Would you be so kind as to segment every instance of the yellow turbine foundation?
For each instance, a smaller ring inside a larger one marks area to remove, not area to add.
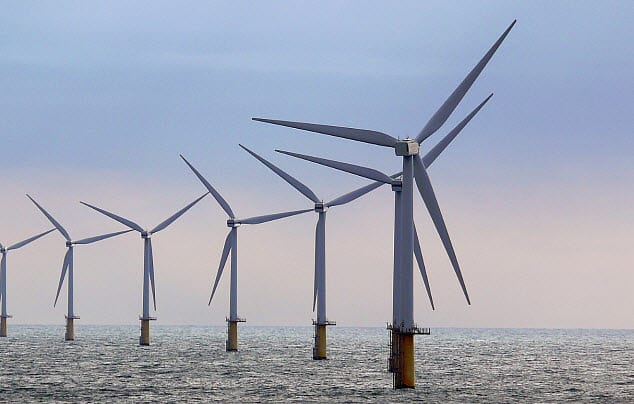
[[[315,345],[313,349],[313,359],[318,360],[327,359],[327,349],[326,351],[327,343],[327,339],[326,324],[315,324]]]
[[[7,318],[5,317],[1,317],[0,322],[0,337],[7,337]]]
[[[238,350],[237,327],[238,321],[228,321],[228,334],[226,344],[226,351],[229,352],[236,351]]]
[[[74,334],[74,318],[66,318],[66,327],[65,340],[68,341],[72,341],[75,339]]]
[[[147,346],[151,345],[150,344],[150,320],[148,319],[142,319],[141,322],[141,328],[140,345]]]
[[[394,388],[398,389],[403,388],[415,388],[415,377],[414,354],[414,333],[401,333],[395,330],[393,337],[397,344],[397,355],[393,356]]]

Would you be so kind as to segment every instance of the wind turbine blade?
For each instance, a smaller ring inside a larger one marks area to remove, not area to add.
[[[149,238],[148,245],[148,255],[149,271],[150,283],[151,283],[153,302],[155,312],[156,311],[156,307],[155,286],[154,268],[153,263],[153,254],[152,247],[151,238]]]
[[[257,159],[274,172],[306,197],[317,204],[320,200],[315,194],[312,190],[298,180],[282,170],[270,162],[244,146],[240,144],[238,145]]]
[[[465,118],[452,130],[435,146],[423,157],[423,165],[428,168],[435,160],[445,149],[457,136],[461,131],[479,111],[489,100],[493,95],[492,94],[488,97],[480,104]]]
[[[61,273],[59,282],[55,299],[54,306],[55,307],[58,300],[59,296],[63,283],[68,266],[69,268],[70,254],[72,254],[72,248],[68,248],[68,249],[64,257]]]
[[[391,136],[381,132],[370,130],[352,128],[317,124],[268,119],[258,118],[252,118],[252,120],[262,122],[294,128],[333,136],[388,147],[396,147],[397,139]]]
[[[151,230],[150,233],[156,233],[164,229],[176,220],[197,203],[207,195],[210,194],[207,192],[174,214]]]
[[[30,195],[26,194],[26,195],[35,205],[44,215],[57,229],[63,236],[66,240],[67,241],[71,241],[71,239],[69,235],[66,230],[62,227],[60,223],[55,220],[46,210],[33,199]]]
[[[208,305],[210,305],[213,298],[220,279],[228,257],[230,251],[233,246],[231,240],[232,233],[230,231],[226,238],[224,245],[220,263],[215,280],[211,296],[209,300]]]
[[[44,236],[58,229],[54,228],[49,230],[32,237],[17,243],[13,245],[6,248],[6,250],[12,250],[20,248]]]
[[[435,308],[431,291],[427,274],[420,245],[419,238],[417,233],[415,223],[413,227],[414,233],[414,254],[416,258],[419,268],[427,293],[432,309],[435,310]]]
[[[470,304],[470,300],[468,294],[461,272],[445,223],[434,192],[430,180],[424,167],[419,158],[414,158],[414,173],[418,189],[429,212],[433,222],[440,237],[451,262],[468,304]]]
[[[300,214],[308,212],[315,210],[311,208],[312,209],[308,209],[293,211],[279,213],[260,216],[253,217],[245,219],[241,219],[238,221],[242,224],[258,224],[276,220],[283,218]]]
[[[117,232],[91,237],[75,241],[72,241],[72,244],[89,244],[102,240],[119,235],[127,233],[128,233],[134,230],[131,229],[129,230],[125,230]]]
[[[357,189],[338,197],[331,201],[326,204],[329,208],[330,207],[346,204],[360,197],[385,184],[385,182],[381,181],[376,182],[372,183],[365,186]],[[403,173],[400,172],[390,176],[393,180],[397,178]]]
[[[332,160],[290,152],[281,150],[275,150],[277,152],[323,165],[353,174],[366,178],[390,184],[393,182],[391,178],[382,172],[369,168]]]
[[[515,24],[515,19],[506,30],[493,45],[483,57],[441,106],[427,123],[416,138],[416,140],[419,144],[428,137],[432,135],[437,129],[441,127],[455,109],[466,93],[472,85]]]
[[[143,228],[134,222],[112,213],[97,207],[84,202],[80,200],[80,203],[95,210],[128,227],[139,232],[144,232]]]
[[[202,175],[199,171],[194,168],[181,154],[180,156],[183,160],[190,168],[217,201],[221,207],[227,214],[230,218],[234,218],[235,216],[228,203]]]

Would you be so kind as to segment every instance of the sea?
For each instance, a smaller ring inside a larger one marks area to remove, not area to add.
[[[138,346],[139,326],[92,326],[75,322],[75,342],[64,342],[64,326],[9,325],[9,337],[0,339],[0,402],[18,403],[33,402],[231,402],[399,402],[474,403],[483,402],[506,403],[590,402],[603,403],[634,403],[634,330],[481,329],[433,328],[430,336],[416,336],[416,389],[398,390],[392,389],[392,374],[386,371],[390,342],[385,328],[365,328],[329,327],[328,344],[329,360],[312,361],[313,327],[260,327],[241,324],[239,328],[239,352],[225,352],[226,327],[151,325],[152,346]]]

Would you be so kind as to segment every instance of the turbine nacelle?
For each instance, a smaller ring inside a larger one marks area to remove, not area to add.
[[[71,241],[66,241],[65,245],[67,246],[65,247],[72,248],[73,246],[73,242]]]
[[[396,156],[413,156],[419,154],[420,147],[418,142],[414,140],[410,139],[405,139],[403,140],[399,140],[395,145],[395,152]]]
[[[315,212],[321,213],[325,213],[328,209],[328,205],[325,202],[321,201],[322,202],[315,203],[314,208]]]
[[[227,226],[231,228],[236,228],[241,226],[241,222],[239,220],[231,218],[233,219],[227,219]]]
[[[8,250],[4,247],[2,247],[1,249],[0,247],[0,252],[1,254],[5,254],[7,251]]]
[[[152,233],[148,231],[144,231],[140,233],[142,239],[150,239],[152,234]]]

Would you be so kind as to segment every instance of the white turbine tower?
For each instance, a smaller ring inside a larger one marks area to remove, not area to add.
[[[330,325],[336,325],[336,322],[328,320],[326,314],[326,272],[325,233],[326,215],[329,208],[346,204],[368,193],[384,184],[383,182],[375,182],[353,191],[327,202],[321,199],[307,186],[275,165],[244,146],[239,145],[246,151],[274,172],[307,198],[314,203],[314,210],[318,215],[315,233],[315,253],[313,311],[317,308],[317,320],[312,322],[315,328],[315,334],[313,352],[313,359],[327,359],[326,327]],[[395,177],[401,174],[397,173]]]
[[[7,310],[6,306],[7,300],[7,287],[6,270],[7,272],[6,258],[9,251],[18,249],[56,230],[54,228],[19,242],[5,248],[0,242],[0,252],[2,256],[0,263],[0,298],[2,302],[1,306],[0,325],[0,337],[7,337],[7,319],[13,317],[7,314]]]
[[[394,379],[396,388],[415,387],[414,350],[413,336],[420,331],[413,320],[413,289],[412,285],[414,241],[413,210],[413,191],[414,179],[441,239],[456,273],[460,273],[458,262],[425,166],[419,155],[420,144],[439,129],[445,123],[515,24],[514,20],[512,23],[435,113],[415,138],[399,139],[381,132],[369,130],[287,121],[254,118],[254,120],[270,123],[393,148],[397,156],[402,157],[403,163],[403,172],[400,195],[396,210],[400,209],[400,220],[395,221],[400,248],[398,265],[395,269],[395,278],[399,285],[399,309],[392,327],[397,352]],[[394,180],[388,176],[375,170],[343,163],[323,160],[319,162],[336,168],[379,181],[394,184]]]
[[[180,156],[216,200],[228,216],[227,225],[230,229],[225,241],[218,270],[214,283],[211,296],[208,303],[210,305],[224,269],[230,251],[231,253],[230,305],[230,315],[226,320],[228,324],[228,335],[226,343],[226,351],[238,351],[237,332],[237,323],[247,321],[238,316],[237,304],[238,246],[238,227],[243,224],[259,224],[276,220],[312,211],[314,209],[308,209],[278,213],[241,219],[236,219],[235,215],[227,202],[215,189],[200,173],[193,165],[191,165],[182,155]]]
[[[72,240],[68,232],[63,228],[59,222],[55,219],[39,204],[27,193],[27,196],[41,212],[55,227],[66,240],[67,253],[64,256],[60,278],[54,303],[54,307],[56,306],[64,279],[68,276],[67,286],[68,292],[67,304],[66,325],[65,340],[70,341],[74,340],[74,319],[80,318],[74,311],[74,299],[73,295],[74,289],[74,260],[73,253],[75,245],[89,244],[132,231],[133,230],[127,230],[105,234],[77,240]]]
[[[132,221],[82,201],[81,203],[140,233],[141,237],[144,242],[144,267],[143,276],[142,315],[140,316],[141,328],[140,345],[150,345],[149,322],[153,320],[157,319],[150,316],[149,294],[151,285],[152,298],[155,312],[156,310],[155,283],[152,246],[151,239],[152,235],[166,228],[207,195],[207,192],[156,226],[150,230],[146,230],[136,223]]]

